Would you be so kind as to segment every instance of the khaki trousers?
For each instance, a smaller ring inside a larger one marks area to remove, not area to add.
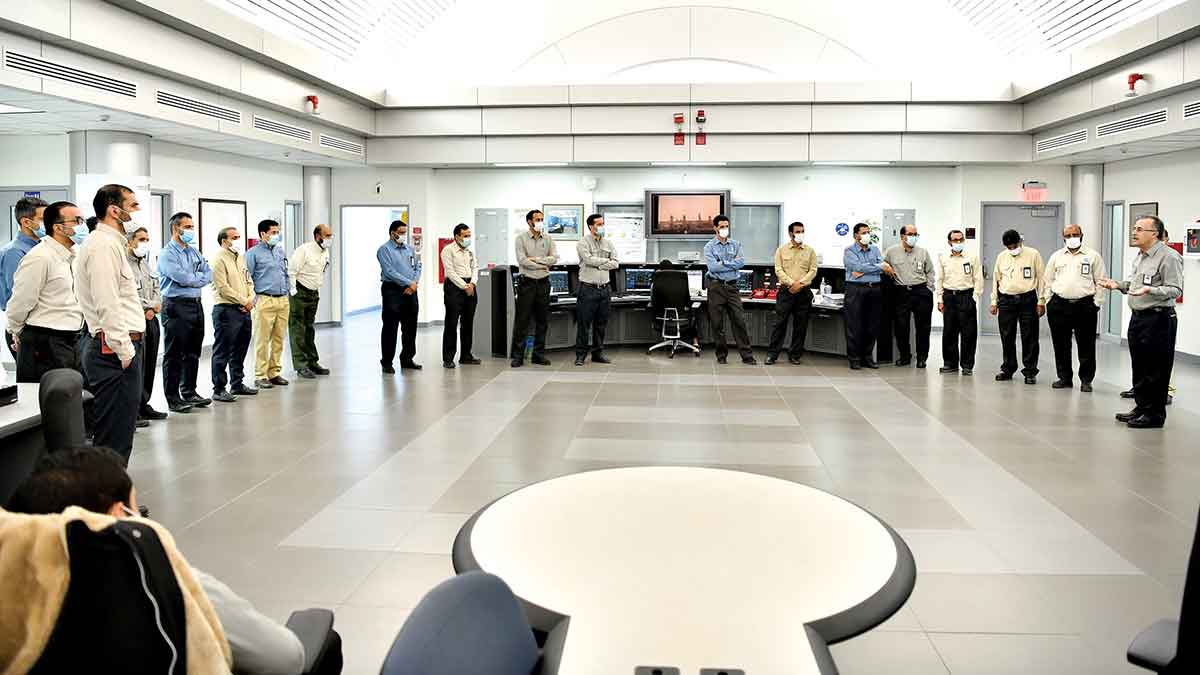
[[[255,336],[255,380],[270,379],[280,375],[284,341],[287,330],[289,311],[289,297],[274,297],[258,294],[253,312],[253,329]]]

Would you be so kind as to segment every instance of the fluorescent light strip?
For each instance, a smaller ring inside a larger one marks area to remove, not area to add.
[[[565,167],[569,166],[569,163],[563,162],[557,162],[553,163],[494,163],[492,166],[499,168],[523,168],[546,167]]]
[[[812,165],[819,166],[884,166],[891,165],[893,162],[885,161],[815,161]]]
[[[37,113],[44,112],[38,110],[23,108],[2,103],[0,103],[0,114],[22,114]]]
[[[667,167],[718,167],[727,166],[727,162],[652,162],[650,166]]]

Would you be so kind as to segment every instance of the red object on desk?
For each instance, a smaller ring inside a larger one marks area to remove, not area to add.
[[[1167,245],[1173,249],[1182,256],[1184,252],[1183,247],[1183,242],[1168,242]],[[1177,304],[1183,304],[1183,295],[1181,294],[1177,299]]]
[[[771,288],[767,293],[767,298],[773,300],[778,298],[778,288]]]
[[[441,261],[441,254],[443,249],[452,242],[454,242],[454,238],[438,238],[438,248],[437,246],[438,256],[439,284],[445,282],[445,274],[444,267]]]

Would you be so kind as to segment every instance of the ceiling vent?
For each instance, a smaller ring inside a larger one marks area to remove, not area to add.
[[[1169,120],[1166,108],[1099,125],[1095,128],[1097,138],[1101,138],[1130,131],[1165,123]]]
[[[253,125],[255,129],[269,133],[288,137],[306,142],[311,143],[313,139],[313,135],[311,130],[253,115]]]
[[[1076,131],[1040,140],[1036,142],[1036,152],[1041,153],[1060,149],[1067,146],[1086,142],[1088,138],[1088,130],[1085,128]]]
[[[319,143],[321,147],[347,152],[355,155],[362,156],[364,152],[364,147],[362,144],[338,138],[321,133],[319,136]]]
[[[1200,116],[1200,101],[1196,101],[1183,106],[1183,119],[1187,119]]]
[[[137,85],[130,82],[57,63],[41,58],[7,50],[4,53],[4,64],[6,68],[37,76],[75,84],[132,98],[137,97]]]
[[[240,124],[242,120],[241,112],[233,109],[174,94],[161,90],[157,90],[157,104],[178,109],[233,123]]]

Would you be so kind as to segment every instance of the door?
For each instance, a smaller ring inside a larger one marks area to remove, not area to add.
[[[882,218],[880,250],[885,252],[889,247],[900,243],[900,233],[902,226],[910,224],[915,226],[915,209],[884,209]]]
[[[476,251],[477,261],[481,269],[487,269],[489,265],[507,266],[509,258],[509,242],[508,215],[506,209],[500,208],[477,208],[474,212],[473,238],[476,243]]]
[[[335,234],[335,245],[340,255],[342,282],[342,317],[378,309],[381,303],[380,292],[380,271],[376,255],[379,247],[388,241],[388,232],[391,222],[398,219],[409,223],[409,207],[405,205],[341,205],[339,219],[340,227]],[[409,228],[405,244],[412,245],[412,228]]]
[[[285,250],[292,251],[298,246],[310,240],[310,233],[304,233],[303,209],[302,203],[297,201],[286,201],[283,212],[284,220],[282,227],[284,238]]]
[[[147,231],[152,257],[149,262],[153,266],[164,243],[170,239],[171,235],[168,224],[169,217],[173,214],[173,193],[166,191],[152,191],[150,203],[147,208],[150,212],[150,226]]]
[[[1105,202],[1103,212],[1103,247],[1102,252],[1109,278],[1121,280],[1125,277],[1124,256],[1127,246],[1127,232],[1125,228],[1125,202]],[[1119,340],[1122,333],[1123,296],[1113,293],[1106,299],[1101,328],[1101,335]]]
[[[985,334],[998,334],[998,319],[990,314],[991,287],[994,282],[992,271],[997,257],[1005,248],[1002,242],[1002,233],[1013,228],[1022,234],[1024,244],[1037,249],[1045,262],[1054,251],[1063,246],[1061,236],[1065,216],[1062,202],[1031,204],[1016,202],[984,203],[982,207],[980,242],[980,261],[984,274],[984,288],[979,309],[981,320],[981,331]]]
[[[33,187],[29,188],[0,188],[0,210],[3,214],[3,226],[0,226],[0,246],[4,246],[15,238],[20,230],[15,214],[16,203],[21,199],[27,196],[40,198],[48,203],[67,200],[67,189],[62,187]]]

